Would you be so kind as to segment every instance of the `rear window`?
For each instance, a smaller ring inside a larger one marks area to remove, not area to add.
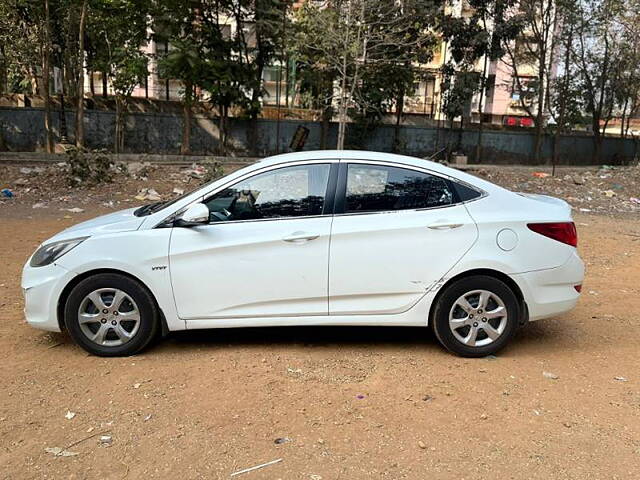
[[[429,208],[451,205],[453,201],[453,193],[447,180],[437,176],[413,170],[395,167],[357,164],[349,164],[348,169],[346,195],[346,212],[364,212],[387,211]]]

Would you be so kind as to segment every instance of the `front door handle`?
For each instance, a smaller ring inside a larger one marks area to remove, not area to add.
[[[283,238],[283,241],[293,243],[301,243],[306,242],[317,239],[321,235],[312,233],[304,232],[295,232],[290,235]]]
[[[428,228],[435,230],[448,230],[458,228],[462,226],[464,224],[456,223],[443,223],[438,222],[428,225]]]

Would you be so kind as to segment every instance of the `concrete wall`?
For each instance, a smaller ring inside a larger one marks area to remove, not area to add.
[[[182,116],[170,113],[129,113],[126,118],[125,152],[136,153],[178,154],[180,149]],[[459,131],[433,127],[404,125],[400,128],[399,153],[424,157],[447,146],[458,146],[474,163],[478,132],[474,130]],[[41,151],[45,142],[42,110],[33,108],[0,108],[0,147],[13,151]],[[483,147],[482,164],[530,164],[535,138],[531,131],[484,130],[482,141]],[[302,125],[311,130],[304,150],[320,149],[321,128],[318,122],[295,120],[281,120],[278,134],[275,120],[260,119],[258,123],[257,154],[262,155],[286,151],[297,126]],[[348,129],[347,148],[392,152],[393,147],[394,126],[382,125],[372,129],[361,125],[351,124]],[[115,116],[113,112],[88,110],[85,117],[85,136],[87,147],[112,149],[113,143]],[[193,122],[191,147],[194,154],[220,154],[218,122],[216,118],[197,115]],[[590,135],[571,135],[562,138],[559,146],[560,164],[588,165],[592,163],[593,141]],[[633,162],[638,153],[638,143],[632,139],[606,138],[604,142],[602,163],[617,165]],[[232,152],[238,155],[249,155],[250,122],[244,119],[230,119],[230,145]],[[74,112],[67,112],[66,118],[69,140],[74,141]],[[546,136],[543,147],[543,156],[546,162],[551,158],[553,139]],[[337,125],[330,124],[329,147],[336,145]],[[53,129],[57,139],[59,132],[59,113],[52,112]]]

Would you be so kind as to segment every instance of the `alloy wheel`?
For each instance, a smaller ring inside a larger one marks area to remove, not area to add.
[[[83,334],[92,342],[102,346],[120,346],[130,341],[136,334],[140,326],[140,312],[136,303],[129,295],[120,289],[112,288],[100,288],[86,295],[80,304],[78,311],[78,323]]]
[[[496,341],[505,331],[508,321],[508,312],[502,299],[494,293],[487,290],[474,290],[461,295],[454,303],[449,314],[449,327],[456,339],[465,345],[472,347],[480,347],[488,345]]]

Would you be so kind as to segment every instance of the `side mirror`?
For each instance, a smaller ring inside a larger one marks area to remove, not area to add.
[[[179,218],[174,221],[174,226],[179,227],[189,227],[208,224],[209,222],[209,210],[206,205],[200,203],[192,205],[185,210]]]

